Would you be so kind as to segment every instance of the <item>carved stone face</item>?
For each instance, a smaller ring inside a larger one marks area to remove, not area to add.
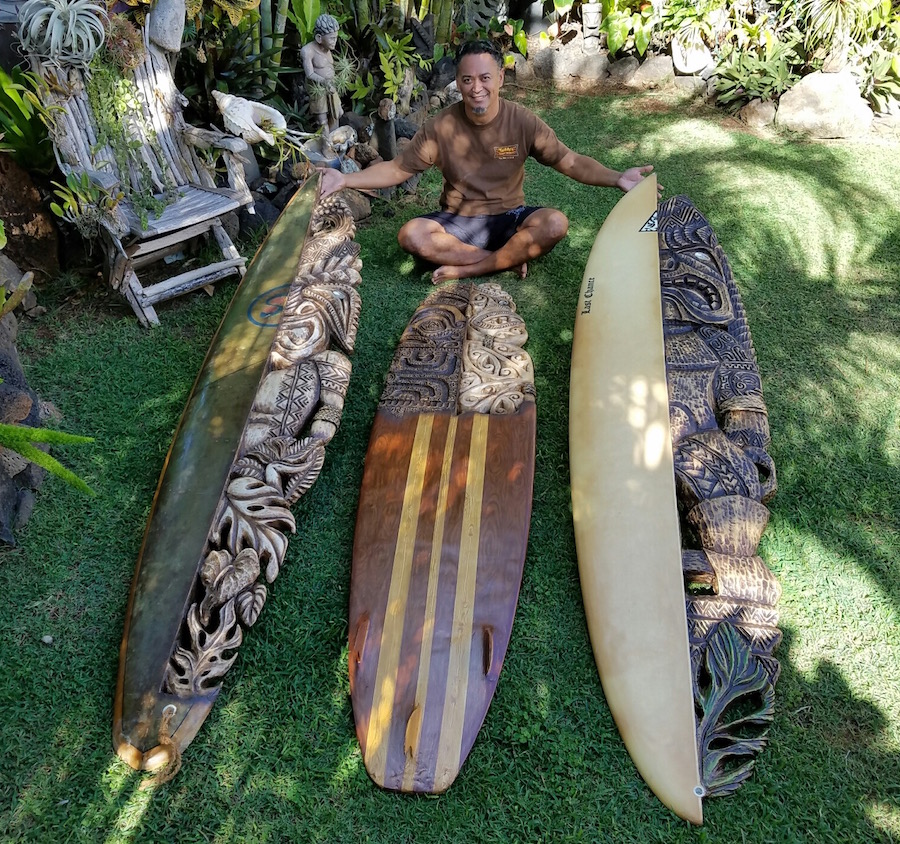
[[[330,32],[332,33],[318,34],[315,37],[316,42],[324,49],[328,51],[333,51],[336,46],[338,38],[338,32]]]

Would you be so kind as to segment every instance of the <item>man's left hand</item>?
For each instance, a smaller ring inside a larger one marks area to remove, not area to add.
[[[638,185],[644,179],[646,175],[650,174],[654,169],[652,165],[646,165],[627,169],[622,173],[616,183],[616,186],[626,193]],[[657,183],[657,190],[660,196],[663,191],[663,186]]]

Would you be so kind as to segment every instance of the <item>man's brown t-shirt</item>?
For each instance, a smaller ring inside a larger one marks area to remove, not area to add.
[[[488,124],[478,126],[469,120],[461,102],[444,109],[421,128],[396,161],[407,172],[419,173],[434,165],[441,171],[444,181],[440,204],[442,209],[465,216],[502,213],[525,204],[523,187],[525,159],[530,155],[543,165],[552,166],[558,163],[569,150],[546,123],[523,106],[500,99],[498,115]]]

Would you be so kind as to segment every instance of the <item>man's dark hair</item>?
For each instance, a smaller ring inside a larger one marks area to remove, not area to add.
[[[463,57],[467,55],[489,54],[496,62],[499,68],[503,69],[503,58],[501,53],[495,43],[489,40],[472,40],[463,43],[458,48],[456,54],[456,62],[457,66]]]

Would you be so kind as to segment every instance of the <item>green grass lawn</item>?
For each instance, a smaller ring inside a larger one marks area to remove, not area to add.
[[[358,234],[363,260],[363,309],[345,415],[318,482],[295,508],[298,530],[260,620],[249,633],[215,707],[172,782],[152,790],[111,751],[111,724],[118,649],[131,576],[158,475],[179,415],[233,286],[161,306],[161,328],[142,331],[126,306],[110,297],[58,303],[44,319],[21,327],[20,349],[32,386],[63,413],[62,429],[96,436],[96,444],[56,452],[99,493],[90,500],[51,478],[17,547],[0,553],[0,841],[64,842],[618,842],[883,842],[900,840],[900,297],[900,171],[897,146],[883,140],[819,143],[756,137],[718,113],[652,95],[597,99],[530,93],[526,97],[568,144],[617,168],[653,162],[668,194],[687,193],[707,216],[729,256],[748,311],[768,404],[780,487],[760,553],[782,581],[780,675],[771,741],[749,783],[731,797],[705,802],[706,826],[694,829],[664,808],[640,780],[615,730],[594,668],[580,597],[568,490],[568,370],[576,301],[587,252],[619,192],[585,187],[534,165],[527,178],[528,202],[559,206],[572,221],[568,237],[521,281],[510,273],[498,275],[528,323],[537,386],[538,434],[532,529],[519,605],[503,675],[482,732],[456,783],[441,798],[409,797],[382,792],[367,779],[355,738],[347,682],[347,606],[354,516],[368,431],[392,353],[412,310],[431,288],[394,240],[399,224],[437,201],[438,181],[425,179],[417,200],[379,205]]]

